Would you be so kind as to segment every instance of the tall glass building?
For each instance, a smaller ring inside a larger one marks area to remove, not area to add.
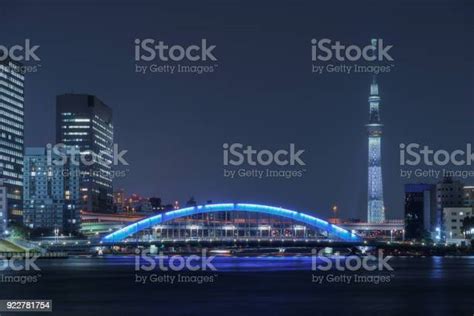
[[[24,147],[24,77],[20,70],[20,65],[8,59],[0,61],[0,169],[0,173],[6,187],[8,215],[9,219],[18,222],[22,222],[22,189],[23,185],[22,180],[23,176],[22,172]]]
[[[80,197],[79,206],[82,211],[99,212],[109,212],[113,210],[112,164],[113,158],[113,137],[114,131],[112,121],[112,110],[95,96],[83,94],[66,94],[57,96],[56,111],[56,138],[57,144],[63,144],[68,147],[74,148],[80,152],[81,161],[80,166],[81,177],[80,182]]]
[[[410,239],[415,239],[420,240],[424,238],[430,238],[432,232],[435,232],[436,222],[436,185],[432,184],[419,183],[417,184],[405,184],[405,238]]]

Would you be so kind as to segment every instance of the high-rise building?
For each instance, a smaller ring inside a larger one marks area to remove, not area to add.
[[[430,237],[430,233],[434,233],[433,237],[436,237],[436,186],[433,184],[405,184],[405,237],[408,239],[415,239],[419,240]]]
[[[74,233],[79,230],[80,220],[80,214],[77,204],[79,200],[79,181],[80,175],[79,166],[71,157],[67,152],[63,152],[61,156],[55,154],[44,148],[26,148],[24,160],[24,190],[23,194],[24,214],[24,224],[30,228],[51,231],[57,229],[62,233]]]
[[[0,179],[0,236],[7,234],[8,228],[8,214],[7,195],[7,188],[4,183],[4,179]]]
[[[381,156],[381,149],[382,129],[383,125],[381,124],[379,104],[380,100],[378,85],[374,75],[372,84],[370,85],[369,108],[369,124],[367,124],[368,136],[368,223],[381,223],[385,221],[385,215],[383,193],[382,171]]]
[[[113,212],[112,162],[113,144],[113,137],[112,110],[95,96],[83,94],[65,94],[57,96],[56,121],[56,142],[66,146],[73,147],[80,151],[81,157],[80,208],[85,211],[98,212]]]
[[[24,144],[24,77],[20,70],[20,65],[8,59],[0,61],[0,168],[3,170],[2,175],[7,191],[7,201],[9,217],[12,221],[22,222],[22,175]]]
[[[446,232],[444,225],[444,213],[443,209],[447,207],[464,207],[464,184],[458,180],[454,180],[450,177],[446,177],[436,185],[437,193],[437,226],[441,230],[442,234],[442,239],[445,239],[447,237]]]

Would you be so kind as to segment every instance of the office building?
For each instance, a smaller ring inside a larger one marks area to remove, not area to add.
[[[469,207],[474,207],[474,186],[464,186],[463,190],[464,196],[464,206]]]
[[[443,215],[446,238],[446,243],[454,243],[458,244],[466,238],[462,232],[463,220],[467,217],[473,216],[473,207],[447,207],[443,209]]]
[[[26,148],[24,162],[24,190],[23,194],[24,214],[24,224],[31,229],[40,230],[50,233],[55,230],[65,234],[74,233],[79,230],[80,222],[80,213],[77,207],[79,199],[79,182],[80,174],[78,165],[72,161],[71,156],[66,152],[63,153],[64,156],[59,156],[44,148]],[[62,157],[67,157],[64,161]]]
[[[94,212],[113,212],[113,189],[112,185],[113,137],[112,110],[95,96],[83,94],[65,94],[57,96],[56,121],[56,140],[58,144],[62,144],[80,151],[81,159],[80,167],[81,171],[80,192],[80,210]]]
[[[464,184],[458,180],[454,180],[450,177],[446,177],[436,185],[437,195],[437,225],[441,230],[441,238],[444,239],[447,237],[446,232],[444,225],[443,213],[443,209],[447,207],[464,207]]]
[[[4,183],[4,179],[0,179],[0,236],[3,236],[7,234],[8,230],[8,213],[7,194],[7,188]]]
[[[18,222],[22,222],[22,176],[24,141],[24,77],[19,68],[20,65],[7,59],[0,62],[0,167],[2,171],[2,176],[7,192],[7,203],[9,219]]]
[[[432,237],[436,238],[440,238],[440,233],[436,234],[437,231],[436,226],[437,223],[436,218],[436,186],[432,184],[405,184],[405,238],[419,240]],[[434,237],[431,233],[435,233]]]

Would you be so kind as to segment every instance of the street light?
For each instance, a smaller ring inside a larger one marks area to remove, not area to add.
[[[55,241],[58,242],[59,230],[60,229],[56,228],[54,230],[55,237]]]

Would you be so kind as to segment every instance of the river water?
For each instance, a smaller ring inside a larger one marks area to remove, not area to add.
[[[373,271],[313,271],[311,257],[217,257],[211,262],[217,271],[162,271],[158,266],[151,271],[137,270],[134,257],[74,258],[36,261],[40,271],[1,271],[0,299],[53,299],[53,315],[330,315],[374,314],[380,315],[474,315],[474,257],[458,257],[392,258],[389,263],[393,270]],[[10,280],[5,276],[16,276]],[[147,270],[152,265],[146,263]]]

